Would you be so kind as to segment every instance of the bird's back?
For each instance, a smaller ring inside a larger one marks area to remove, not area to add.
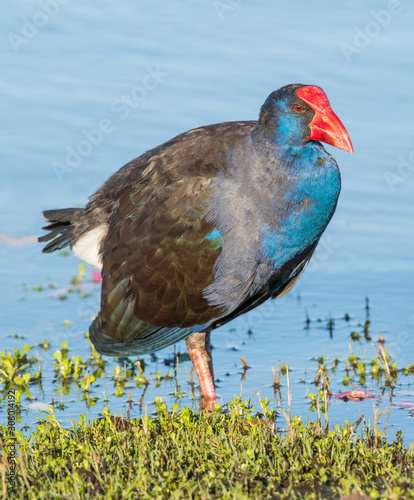
[[[255,148],[253,137],[257,121],[225,123],[198,128],[180,135],[130,162],[113,175],[91,198],[86,208],[73,216],[71,246],[76,253],[103,268],[101,311],[91,327],[91,337],[100,352],[131,354],[149,352],[173,343],[193,332],[216,327],[251,309],[267,299],[285,293],[299,277],[311,256],[321,233],[330,219],[336,204],[336,197],[321,218],[318,228],[308,237],[315,220],[308,206],[303,208],[303,202],[312,186],[304,184],[302,199],[291,200],[288,192],[295,193],[298,187],[293,172],[283,172],[280,164]],[[299,249],[293,240],[303,240]],[[313,191],[316,198],[320,192]]]

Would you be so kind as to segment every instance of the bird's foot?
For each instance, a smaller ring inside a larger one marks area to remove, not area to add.
[[[212,398],[207,398],[203,396],[199,399],[199,404],[200,412],[205,411],[203,412],[211,413],[213,412],[216,404],[216,397]]]

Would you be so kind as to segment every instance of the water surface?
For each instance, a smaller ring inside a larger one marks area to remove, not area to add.
[[[39,3],[20,0],[8,5],[0,21],[2,69],[0,83],[2,123],[1,145],[2,161],[0,185],[0,233],[15,238],[40,234],[43,209],[84,205],[97,187],[124,163],[179,133],[200,125],[240,119],[255,119],[268,93],[286,84],[296,82],[316,84],[325,89],[333,107],[349,131],[355,150],[355,156],[329,147],[341,167],[343,187],[337,211],[308,270],[288,297],[265,305],[213,333],[215,376],[219,379],[218,392],[223,402],[240,393],[257,405],[257,390],[277,407],[281,398],[274,394],[272,368],[280,361],[291,368],[292,411],[303,418],[315,418],[305,394],[313,391],[318,357],[325,355],[329,367],[336,356],[340,360],[331,383],[333,393],[361,387],[380,395],[374,402],[387,411],[390,404],[413,399],[413,376],[402,376],[392,398],[391,391],[367,375],[364,385],[356,376],[348,387],[343,385],[351,331],[362,332],[366,319],[365,298],[369,296],[372,343],[382,337],[399,369],[414,363],[414,312],[413,307],[414,243],[413,220],[414,213],[413,66],[412,1],[401,0],[398,12],[389,12],[387,3],[350,0],[346,4],[263,1],[259,2],[149,2],[127,0],[120,5],[105,0],[96,8],[76,0],[55,2],[58,7],[47,15]],[[97,381],[90,396],[99,397],[95,406],[88,408],[73,383],[67,395],[58,393],[51,356],[67,340],[70,355],[88,356],[90,350],[83,336],[99,306],[99,286],[91,283],[91,268],[87,268],[84,282],[88,297],[65,291],[78,271],[78,260],[72,255],[42,254],[39,244],[8,244],[0,242],[0,340],[1,350],[39,344],[44,338],[52,344],[48,352],[36,348],[44,361],[42,390],[31,385],[33,397],[42,402],[60,401],[63,405],[58,418],[76,417],[82,410],[95,417],[103,407],[103,386],[112,411],[126,410],[129,391],[136,402],[130,416],[138,416],[143,389],[130,382],[121,397],[116,397],[111,375],[119,362],[109,359],[104,378]],[[164,376],[173,368],[163,362],[186,348],[183,344],[144,358],[150,384],[141,402],[151,405],[156,395],[165,398],[171,406],[176,397],[176,378],[157,387],[155,371]],[[333,400],[329,411],[332,423],[357,420],[361,413],[372,419],[373,399],[358,403]],[[407,441],[414,441],[413,422],[408,409],[392,405],[388,420],[389,433],[402,428]],[[184,360],[180,363],[181,405],[196,405],[187,384],[191,364]],[[364,338],[352,347],[368,365],[377,352]],[[28,408],[29,399],[22,399],[22,424],[37,421],[39,412]],[[242,382],[242,355],[251,367]],[[82,154],[68,162],[67,155],[78,148]],[[281,395],[286,402],[286,379],[282,381]],[[45,286],[44,291],[26,291],[26,287]],[[95,145],[84,144],[87,137],[94,138]],[[106,131],[93,135],[98,126]],[[379,417],[383,425],[388,415]]]

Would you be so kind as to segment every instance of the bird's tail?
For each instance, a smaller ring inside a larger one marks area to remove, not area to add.
[[[127,356],[142,355],[154,352],[174,344],[179,341],[187,338],[194,332],[190,329],[186,328],[152,327],[147,323],[141,321],[135,318],[135,327],[129,331],[129,340],[117,340],[105,332],[104,328],[102,324],[101,314],[98,314],[91,325],[89,330],[90,340],[99,354],[110,356]],[[139,334],[142,330],[146,332],[145,335]],[[150,331],[146,330],[150,326]]]
[[[38,238],[39,242],[51,241],[43,248],[43,252],[48,253],[64,248],[71,243],[74,237],[74,229],[73,222],[76,221],[84,209],[72,208],[68,208],[64,209],[48,210],[43,212],[43,214],[50,224],[42,228],[43,229],[50,232]]]

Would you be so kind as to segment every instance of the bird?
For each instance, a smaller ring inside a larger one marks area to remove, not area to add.
[[[48,242],[42,251],[48,253],[70,246],[75,255],[102,272],[101,308],[90,327],[90,339],[100,354],[111,356],[139,356],[159,350],[184,339],[198,378],[201,398],[208,408],[214,407],[216,396],[212,357],[211,331],[269,300],[283,296],[290,291],[306,268],[322,234],[334,214],[341,187],[341,175],[336,161],[325,149],[322,142],[352,153],[353,147],[347,130],[334,112],[324,91],[316,85],[290,84],[270,93],[262,106],[257,121],[232,121],[199,127],[183,133],[134,159],[118,170],[91,196],[85,208],[74,208],[47,210],[42,213],[49,222],[39,242]]]

